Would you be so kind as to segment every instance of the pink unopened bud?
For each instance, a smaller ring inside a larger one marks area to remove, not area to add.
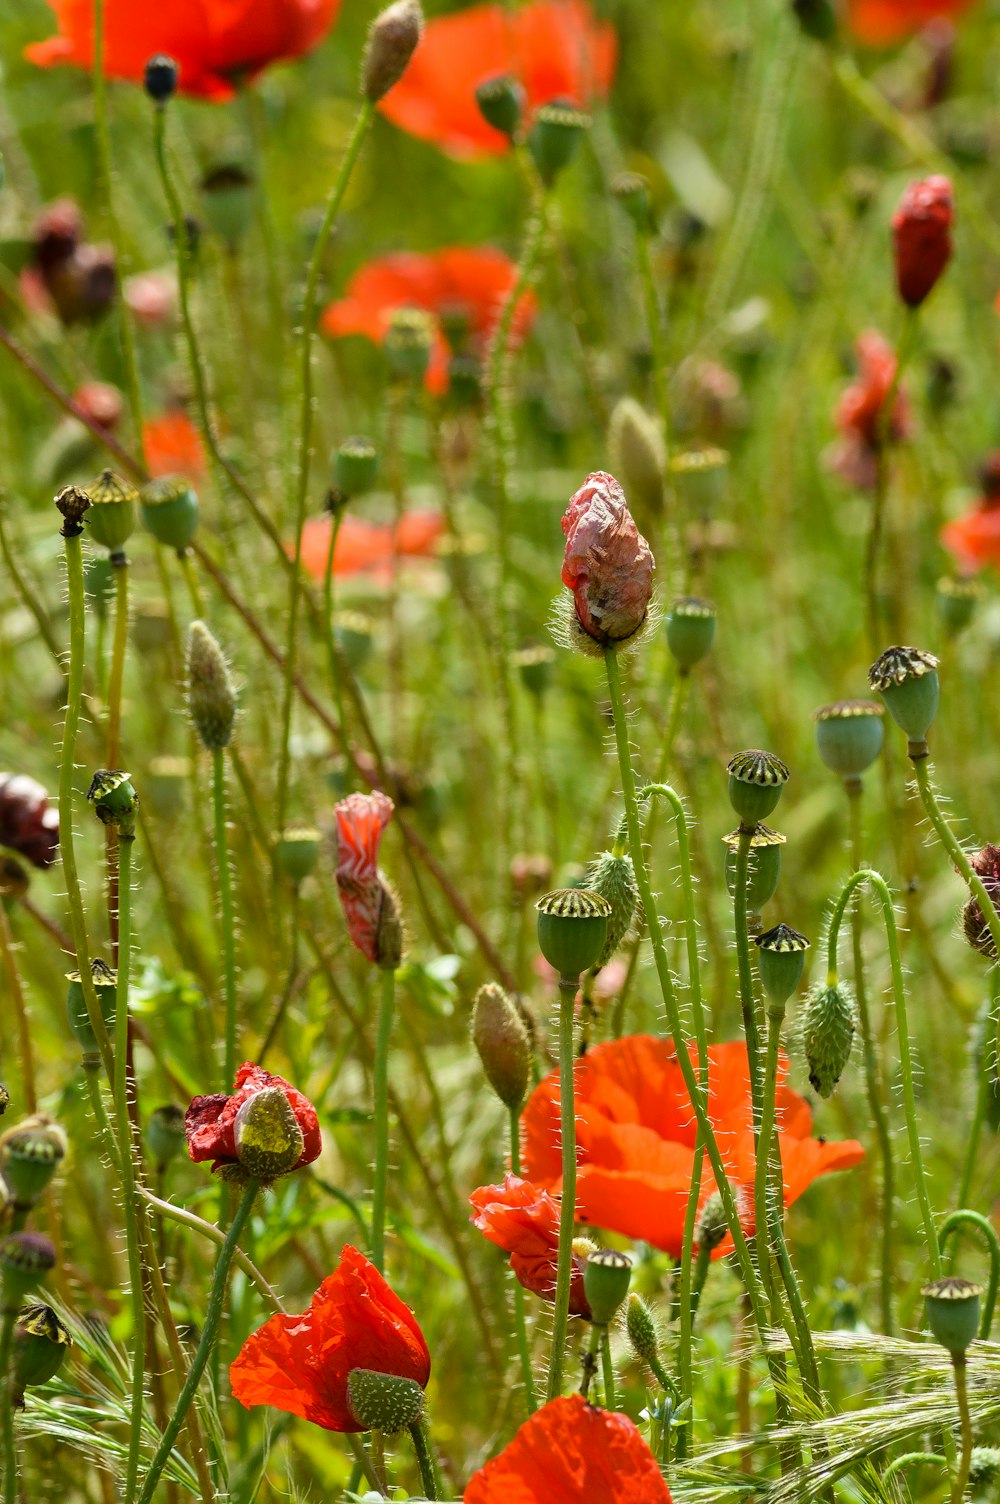
[[[892,228],[897,286],[903,302],[912,309],[918,307],[930,293],[950,260],[952,252],[951,231],[954,215],[954,203],[951,181],[943,175],[934,175],[923,180],[914,181],[907,186],[892,220]]]
[[[619,482],[607,472],[593,472],[571,499],[561,524],[566,540],[561,579],[573,593],[576,620],[583,634],[601,646],[623,642],[633,637],[644,624],[652,594],[655,563],[648,543],[638,531]]]

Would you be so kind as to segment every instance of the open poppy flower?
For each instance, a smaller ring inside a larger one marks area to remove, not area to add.
[[[378,789],[368,794],[354,793],[335,806],[337,826],[337,886],[352,942],[369,960],[381,965],[391,961],[386,948],[398,942],[399,923],[394,900],[378,868],[378,852],[382,837],[394,810],[393,801]]]
[[[438,322],[425,381],[429,390],[438,395],[447,388],[450,350],[439,323],[443,312],[463,316],[477,351],[482,353],[496,324],[504,299],[516,280],[516,267],[504,253],[491,246],[467,247],[456,246],[425,254],[411,252],[395,253],[367,262],[350,280],[344,297],[329,305],[321,317],[320,329],[332,337],[357,334],[381,344],[394,312],[402,308],[420,308],[434,315]],[[533,321],[536,306],[533,294],[525,293],[515,314],[512,332],[515,339],[523,338]]]
[[[342,518],[334,550],[333,569],[334,576],[347,576],[367,570],[385,578],[389,576],[394,555],[404,558],[426,558],[435,556],[437,542],[444,530],[444,520],[440,513],[427,510],[415,510],[405,514],[396,525],[375,523],[350,514]],[[308,518],[303,529],[301,560],[303,567],[313,578],[322,581],[326,574],[332,523],[329,517]]]
[[[972,4],[974,0],[849,0],[848,9],[849,25],[858,39],[870,46],[881,47],[893,45],[920,30],[931,21],[941,17],[957,17]]]
[[[303,1315],[274,1315],[247,1340],[229,1369],[233,1394],[246,1408],[266,1404],[336,1432],[358,1432],[365,1429],[350,1410],[347,1383],[352,1370],[361,1369],[407,1378],[426,1388],[431,1366],[427,1345],[413,1312],[398,1298],[373,1264],[349,1244],[343,1248],[338,1269],[325,1279]]]
[[[618,42],[611,24],[597,19],[588,0],[535,0],[513,13],[500,4],[474,5],[455,14],[429,20],[420,46],[402,80],[385,97],[379,107],[394,124],[460,158],[507,151],[510,139],[484,121],[474,95],[479,84],[496,75],[513,75],[523,87],[528,111],[559,97],[583,106],[608,94],[614,74]]]
[[[578,1062],[575,1075],[578,1159],[577,1210],[580,1220],[651,1244],[679,1258],[686,1205],[694,1170],[695,1118],[673,1047],[665,1041],[639,1034],[599,1044]],[[748,1192],[743,1201],[751,1232],[755,1155],[746,1046],[742,1041],[709,1046],[709,1111],[730,1182]],[[785,1205],[793,1203],[818,1176],[859,1163],[865,1152],[857,1141],[828,1142],[812,1137],[812,1113],[806,1101],[785,1084],[787,1061],[781,1062],[777,1098],[777,1123],[780,1137]],[[522,1116],[525,1173],[537,1185],[557,1190],[561,1182],[559,1094],[558,1072],[553,1072],[531,1093]],[[716,1190],[714,1179],[706,1161],[699,1193],[702,1204]],[[732,1249],[728,1235],[715,1256]]]
[[[581,1504],[671,1504],[671,1495],[649,1448],[635,1424],[627,1416],[590,1405],[580,1394],[550,1400],[523,1424],[506,1448],[472,1477],[463,1496],[464,1504]]]
[[[246,1061],[238,1070],[233,1095],[217,1094],[195,1097],[186,1111],[184,1127],[190,1158],[194,1163],[213,1160],[213,1170],[240,1163],[236,1140],[238,1113],[253,1097],[268,1089],[279,1088],[286,1096],[303,1138],[302,1153],[293,1168],[301,1168],[317,1159],[323,1147],[316,1110],[306,1097],[281,1077]]]
[[[480,1187],[469,1197],[476,1214],[470,1219],[486,1238],[510,1254],[510,1267],[523,1287],[549,1301],[554,1301],[557,1275],[560,1203],[546,1191],[508,1172],[503,1184]],[[571,1314],[590,1317],[590,1308],[584,1290],[584,1261],[574,1254],[569,1310]]]
[[[105,0],[105,66],[108,76],[142,83],[146,62],[157,52],[170,56],[179,64],[179,89],[186,94],[219,101],[233,97],[235,78],[255,75],[271,63],[300,56],[315,47],[327,32],[339,10],[339,0],[156,0],[156,4],[125,0]],[[93,66],[94,0],[49,0],[59,26],[57,35],[28,46],[25,56],[43,68],[67,63],[89,69]]]
[[[182,475],[196,483],[204,478],[206,467],[205,451],[201,436],[189,417],[181,409],[174,409],[146,420],[143,424],[143,438],[147,469],[153,477]]]

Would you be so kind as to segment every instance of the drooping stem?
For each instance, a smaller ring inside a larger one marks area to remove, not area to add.
[[[986,1242],[990,1265],[990,1271],[982,1309],[979,1332],[980,1340],[989,1340],[1000,1282],[1000,1238],[991,1222],[979,1213],[964,1207],[950,1214],[944,1221],[939,1230],[939,1239],[942,1251],[948,1236],[965,1226],[979,1230]]]
[[[140,1445],[143,1427],[145,1349],[145,1318],[143,1272],[138,1238],[133,1129],[129,1109],[128,1035],[131,946],[131,875],[134,838],[120,834],[118,849],[119,871],[119,951],[116,1002],[113,1094],[120,1169],[133,1324],[133,1343],[131,1413],[125,1491],[125,1499],[133,1498],[138,1477]]]
[[[419,1421],[410,1424],[409,1429],[420,1471],[425,1496],[429,1500],[436,1500],[440,1498],[440,1481],[437,1475],[437,1469],[433,1453],[425,1427],[425,1422]]]
[[[34,1062],[30,1027],[25,996],[17,964],[14,941],[2,895],[0,895],[0,948],[3,954],[3,962],[8,991],[15,1013],[22,1087],[27,1113],[34,1114],[37,1108]]]
[[[562,1179],[558,1254],[551,1357],[549,1373],[548,1399],[555,1398],[561,1393],[565,1342],[567,1331],[573,1254],[572,1247],[575,1225],[576,1171],[574,1052],[574,1012],[578,978],[561,976],[559,984],[559,1015],[560,1131]]]
[[[952,1358],[957,1404],[959,1412],[961,1432],[961,1448],[957,1470],[954,1477],[949,1504],[962,1504],[969,1478],[973,1445],[973,1433],[967,1393],[967,1362],[965,1353],[953,1353]]]
[[[945,850],[972,892],[984,921],[989,930],[996,953],[1000,957],[1000,916],[981,878],[973,869],[967,856],[951,829],[940,807],[937,796],[930,779],[929,760],[925,755],[912,758],[917,787],[926,813]]]
[[[226,814],[226,799],[224,749],[217,747],[212,749],[213,765],[213,800],[214,838],[219,887],[223,950],[225,1006],[223,1088],[229,1090],[234,1082],[236,1067],[236,927]]]
[[[226,1233],[215,1224],[207,1221],[189,1210],[160,1198],[144,1187],[139,1187],[140,1194],[160,1217],[165,1217],[197,1232],[203,1237],[221,1247],[225,1243]],[[244,1271],[273,1312],[283,1312],[285,1307],[280,1298],[260,1270],[243,1250],[237,1247],[234,1256],[235,1263]]]
[[[372,1202],[372,1261],[380,1273],[384,1273],[384,1255],[386,1196],[389,1150],[388,1072],[389,1050],[395,1004],[395,970],[387,966],[382,973],[373,1075],[376,1148]]]
[[[513,1284],[515,1327],[517,1343],[526,1403],[529,1416],[537,1410],[537,1401],[528,1335],[524,1289],[515,1275]],[[521,1175],[519,1110],[515,1105],[509,1108],[509,1119],[511,1154],[511,1171],[516,1177]]]

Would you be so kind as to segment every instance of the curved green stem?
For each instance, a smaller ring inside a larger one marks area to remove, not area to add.
[[[930,821],[950,858],[971,890],[990,933],[996,953],[1000,957],[1000,916],[982,880],[972,868],[967,855],[952,831],[941,809],[930,779],[929,760],[926,756],[911,757],[920,798]]]
[[[576,1175],[574,1047],[574,1010],[579,978],[561,976],[559,984],[559,1019],[560,1131],[562,1180],[557,1268],[551,1357],[547,1398],[554,1398],[561,1394],[565,1343],[568,1325],[568,1313],[572,1272],[572,1247],[575,1225]]]
[[[954,1477],[949,1504],[962,1504],[969,1478],[973,1445],[973,1435],[967,1388],[967,1362],[965,1353],[953,1353],[952,1360],[961,1431],[961,1448],[958,1467]]]
[[[515,1330],[528,1415],[533,1414],[538,1407],[527,1327],[525,1295],[524,1289],[515,1275],[513,1283]],[[519,1108],[510,1106],[509,1117],[511,1152],[511,1172],[518,1177],[521,1173],[520,1150]]]
[[[218,875],[223,946],[225,1004],[223,1086],[226,1091],[232,1089],[236,1070],[236,925],[226,817],[225,750],[217,747],[212,749],[213,767],[213,808],[214,838]]]
[[[119,880],[118,887],[119,953],[117,981],[113,1093],[121,1179],[133,1323],[133,1349],[130,1427],[125,1489],[125,1499],[133,1498],[138,1477],[139,1455],[143,1424],[146,1319],[145,1315],[143,1273],[138,1235],[133,1130],[129,1110],[128,1034],[131,949],[131,878],[134,838],[119,834]]]
[[[990,1272],[981,1317],[979,1336],[981,1340],[987,1340],[990,1334],[1000,1282],[1000,1240],[996,1230],[988,1219],[972,1209],[961,1208],[947,1216],[941,1225],[938,1236],[942,1250],[949,1235],[965,1226],[975,1228],[982,1234],[986,1242],[990,1265]]]
[[[197,1232],[203,1237],[221,1247],[225,1242],[226,1235],[216,1224],[206,1221],[189,1210],[162,1199],[144,1187],[139,1187],[140,1194],[160,1217],[165,1217]],[[284,1313],[286,1308],[279,1296],[253,1261],[241,1248],[236,1247],[233,1260],[247,1275],[273,1313]]]
[[[422,1483],[425,1495],[428,1500],[438,1500],[440,1496],[440,1481],[438,1477],[436,1464],[425,1426],[425,1422],[413,1422],[408,1427],[421,1474]]]
[[[391,968],[384,968],[382,975],[373,1075],[376,1150],[372,1204],[372,1261],[380,1273],[384,1273],[384,1249],[386,1196],[389,1150],[388,1075],[389,1050],[395,1003],[395,971]]]
[[[966,1150],[957,1200],[960,1207],[969,1205],[972,1184],[988,1101],[994,1086],[997,1069],[997,1048],[996,1031],[999,1017],[998,1006],[1000,999],[1000,973],[995,966],[990,974],[990,997],[983,1014],[981,1040],[973,1055],[976,1071],[976,1090],[972,1118],[966,1138]]]
[[[913,1451],[905,1453],[891,1461],[887,1466],[882,1476],[883,1483],[887,1483],[891,1477],[910,1466],[927,1465],[931,1464],[946,1467],[947,1462],[945,1457],[937,1453]]]

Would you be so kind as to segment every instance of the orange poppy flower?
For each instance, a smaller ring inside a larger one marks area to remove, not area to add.
[[[336,1432],[358,1432],[364,1429],[351,1411],[348,1400],[348,1380],[352,1370],[363,1369],[407,1378],[426,1388],[431,1366],[427,1345],[413,1312],[398,1298],[373,1264],[348,1244],[334,1273],[325,1279],[303,1315],[275,1315],[247,1339],[230,1369],[232,1393],[246,1408],[266,1404]]]
[[[848,15],[850,27],[858,38],[866,44],[879,47],[892,45],[913,34],[935,19],[942,17],[957,17],[972,4],[974,0],[849,0]]]
[[[380,576],[388,576],[395,552],[403,558],[429,558],[435,555],[437,542],[444,530],[444,518],[435,511],[415,510],[404,514],[395,530],[392,525],[371,522],[349,514],[342,519],[334,551],[333,571],[335,576],[344,576],[371,570]],[[325,578],[332,522],[327,516],[307,519],[303,529],[302,546],[302,566],[314,578],[321,581]]]
[[[439,319],[426,378],[427,388],[438,395],[448,387],[449,346],[440,328],[441,313],[462,314],[477,349],[484,349],[517,273],[511,260],[495,247],[451,247],[428,254],[408,252],[391,254],[371,261],[354,274],[343,297],[328,306],[320,320],[321,330],[332,337],[359,334],[381,344],[395,310],[407,307],[424,309]],[[524,336],[533,321],[536,305],[533,294],[525,293],[515,314],[513,332],[516,339]]]
[[[940,533],[940,541],[954,556],[959,567],[969,573],[975,573],[988,564],[1000,569],[1000,500],[985,497],[975,508],[945,524]]]
[[[471,1194],[470,1201],[476,1213],[470,1220],[486,1238],[510,1254],[510,1267],[523,1287],[549,1301],[554,1301],[557,1272],[560,1210],[558,1201],[546,1191],[508,1172],[503,1184],[480,1187]],[[571,1314],[590,1317],[590,1309],[584,1289],[584,1262],[574,1254],[569,1309]]]
[[[464,1504],[581,1504],[671,1504],[671,1495],[649,1448],[635,1424],[627,1416],[590,1405],[580,1394],[552,1399],[524,1423],[506,1448],[472,1477],[463,1496]]]
[[[179,89],[185,93],[217,101],[233,97],[233,80],[240,76],[254,76],[271,63],[300,56],[315,47],[331,27],[341,0],[158,0],[154,3],[141,3],[137,0],[105,0],[105,65],[108,76],[142,82],[147,61],[155,53],[165,53],[179,63]],[[90,69],[93,64],[93,0],[48,0],[57,19],[58,35],[27,46],[25,56],[43,68],[66,63]]]
[[[204,478],[206,467],[205,451],[200,434],[188,416],[181,409],[175,409],[143,422],[143,437],[147,468],[153,477],[181,475],[197,483]]]
[[[578,1157],[577,1208],[580,1220],[649,1243],[678,1258],[681,1254],[684,1217],[694,1163],[695,1120],[678,1062],[671,1044],[642,1034],[600,1044],[579,1061],[575,1074]],[[750,1232],[755,1158],[746,1046],[742,1041],[709,1046],[709,1110],[729,1179],[748,1193],[742,1198]],[[807,1102],[785,1084],[786,1060],[780,1070],[777,1105],[786,1206],[796,1200],[819,1175],[855,1165],[865,1153],[857,1141],[828,1142],[812,1137],[812,1114]],[[558,1071],[552,1073],[532,1092],[522,1116],[525,1172],[535,1184],[557,1190],[561,1181]],[[707,1163],[699,1191],[702,1202],[716,1189]],[[732,1248],[728,1236],[716,1257]]]

